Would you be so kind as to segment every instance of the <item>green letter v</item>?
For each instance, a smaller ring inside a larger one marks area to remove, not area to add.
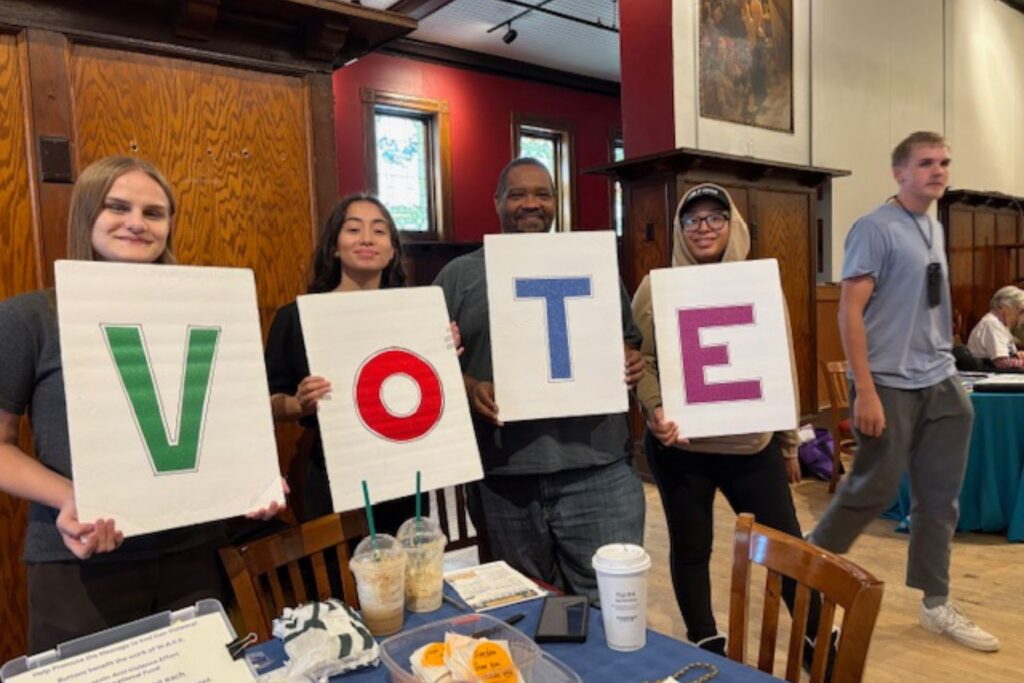
[[[220,328],[189,327],[185,368],[179,407],[177,437],[173,439],[169,436],[166,422],[156,390],[154,377],[139,325],[102,325],[123,386],[133,410],[136,423],[156,472],[161,473],[195,470],[197,463]]]

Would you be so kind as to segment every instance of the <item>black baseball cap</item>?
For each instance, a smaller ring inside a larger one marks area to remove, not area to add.
[[[721,204],[723,209],[727,211],[730,209],[730,201],[726,193],[718,187],[713,185],[706,184],[700,185],[690,190],[684,198],[683,202],[679,210],[679,215],[682,216],[686,214],[693,204],[701,200],[712,200]]]

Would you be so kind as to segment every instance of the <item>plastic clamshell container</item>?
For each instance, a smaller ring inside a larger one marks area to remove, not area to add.
[[[500,620],[485,614],[466,614],[427,624],[392,636],[381,642],[381,657],[394,683],[423,683],[421,679],[412,671],[410,660],[413,653],[421,647],[430,643],[444,642],[446,632],[495,640],[507,640],[512,657],[513,663],[526,683],[582,683],[582,679],[559,660],[541,651],[536,643],[520,631]],[[459,678],[452,683],[470,683]]]

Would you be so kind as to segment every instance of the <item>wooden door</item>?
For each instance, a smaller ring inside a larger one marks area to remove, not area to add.
[[[317,217],[312,196],[308,102],[302,78],[88,46],[73,46],[70,59],[71,101],[76,132],[79,169],[109,154],[131,154],[150,159],[165,173],[177,195],[179,204],[174,245],[179,263],[253,268],[255,273],[261,316],[265,330],[275,310],[303,291]]]

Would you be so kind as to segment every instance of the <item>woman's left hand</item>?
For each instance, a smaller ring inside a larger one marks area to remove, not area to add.
[[[450,326],[452,341],[454,348],[455,348],[457,357],[461,357],[464,352],[464,348],[462,345],[461,334],[458,325],[455,321],[451,321]]]
[[[798,458],[794,457],[795,458],[785,458],[785,461],[787,473],[787,477],[790,484],[794,484],[799,483],[802,479],[800,463]]]
[[[268,507],[247,513],[244,517],[254,520],[267,521],[275,517],[277,513],[287,508],[287,502],[279,503],[273,500]],[[291,492],[286,479],[282,475],[281,480],[282,487],[286,497]]]

